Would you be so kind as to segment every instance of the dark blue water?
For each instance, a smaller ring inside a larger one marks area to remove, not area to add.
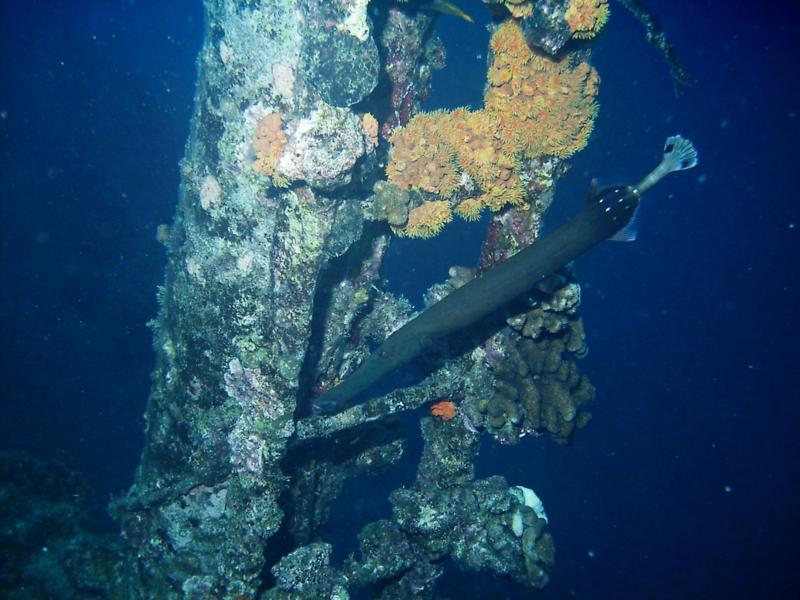
[[[527,439],[516,449],[483,443],[478,476],[498,473],[535,489],[545,502],[557,547],[557,566],[545,598],[699,598],[790,597],[798,593],[800,370],[798,366],[800,223],[797,195],[800,129],[800,53],[792,38],[799,11],[754,3],[648,0],[698,83],[676,100],[665,64],[630,15],[613,2],[610,23],[595,45],[593,62],[601,74],[601,110],[589,146],[575,157],[547,219],[551,227],[580,209],[591,176],[607,183],[636,181],[658,161],[665,136],[680,132],[694,141],[702,155],[698,168],[672,177],[647,194],[639,242],[603,245],[577,261],[590,354],[581,365],[598,389],[593,421],[566,449],[544,438]],[[97,490],[98,506],[129,485],[142,448],[142,421],[153,358],[147,320],[155,315],[155,287],[162,281],[165,256],[154,236],[157,224],[171,221],[175,206],[179,159],[186,139],[203,16],[200,2],[39,2],[4,2],[0,34],[0,182],[2,359],[0,369],[0,445],[60,460],[85,473]],[[457,223],[433,241],[394,244],[385,273],[391,289],[415,299],[452,264],[471,264],[477,256],[483,225]],[[480,103],[487,33],[456,19],[441,18],[440,29],[449,54],[448,68],[436,77],[430,107]],[[526,597],[520,588],[450,570],[442,589],[454,597],[471,588],[498,597]],[[378,513],[387,506],[380,482],[363,482],[364,489],[374,491]],[[461,0],[478,17],[484,9]]]

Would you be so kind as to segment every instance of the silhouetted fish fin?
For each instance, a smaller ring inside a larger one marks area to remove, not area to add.
[[[631,242],[637,240],[639,215],[641,211],[641,203],[635,210],[631,218],[626,225],[610,238],[608,238],[612,241]]]
[[[566,268],[562,268],[555,272],[548,275],[536,284],[536,289],[541,292],[547,294],[552,294],[561,289],[569,283],[570,279],[570,274]]]
[[[602,191],[599,184],[598,179],[594,178],[590,181],[590,185],[587,194],[587,204],[590,204],[598,198]]]

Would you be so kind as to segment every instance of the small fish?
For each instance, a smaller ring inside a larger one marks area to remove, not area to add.
[[[474,22],[471,16],[469,15],[452,2],[448,0],[428,0],[420,4],[420,9],[447,14],[459,17],[471,23]]]

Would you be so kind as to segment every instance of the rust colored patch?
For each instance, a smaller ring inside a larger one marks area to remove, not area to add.
[[[431,414],[440,418],[445,421],[448,421],[452,419],[456,416],[456,406],[454,402],[447,400],[435,403],[431,407]]]

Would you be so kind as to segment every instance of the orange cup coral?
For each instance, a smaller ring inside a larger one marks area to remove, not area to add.
[[[590,38],[596,35],[602,28],[605,24],[608,18],[609,10],[607,0],[570,0],[567,10],[565,12],[565,18],[571,31],[573,36],[577,38]]]
[[[279,159],[287,143],[287,138],[282,129],[282,121],[279,113],[269,113],[258,122],[252,144],[256,154],[256,159],[253,165],[254,170],[272,177],[276,175],[276,167]]]
[[[579,62],[569,54],[556,60],[530,48],[516,21],[508,20],[497,28],[490,41],[493,56],[483,110],[473,111],[461,107],[451,112],[439,111],[418,114],[406,126],[396,129],[390,138],[392,149],[386,172],[389,180],[402,189],[413,189],[449,199],[426,203],[412,210],[406,227],[394,230],[400,235],[423,237],[435,236],[451,218],[450,202],[456,204],[455,212],[467,220],[478,219],[483,208],[498,211],[507,205],[524,206],[526,196],[520,165],[524,159],[547,155],[567,157],[584,147],[592,130],[597,110],[596,98],[599,82],[598,74],[587,62]]]
[[[390,181],[402,189],[417,189],[440,195],[446,195],[452,192],[457,186],[456,168],[454,159],[455,151],[442,137],[441,128],[448,115],[445,111],[418,114],[404,127],[396,129],[390,137],[393,147],[391,160],[387,167],[387,175]]]
[[[485,108],[497,112],[503,136],[511,141],[524,156],[533,157],[546,154],[566,157],[583,148],[588,140],[597,110],[596,98],[599,82],[598,74],[586,61],[573,66],[569,55],[556,61],[529,48],[518,25],[511,20],[501,25],[492,37],[491,46],[494,52],[494,60],[488,74],[489,86],[485,99]]]
[[[448,421],[452,419],[456,416],[456,406],[454,402],[447,400],[436,403],[432,405],[430,410],[432,415],[440,418],[445,421]]]
[[[379,124],[373,115],[369,113],[364,113],[361,117],[363,127],[369,138],[373,148],[377,147],[378,143]]]
[[[483,208],[483,204],[480,198],[468,198],[456,205],[455,213],[465,220],[470,221],[476,221],[480,218],[480,214]]]
[[[406,237],[423,238],[427,238],[432,237],[438,234],[444,226],[452,220],[452,212],[448,201],[431,201],[426,202],[410,211],[406,225],[401,228],[393,228],[398,235]]]

